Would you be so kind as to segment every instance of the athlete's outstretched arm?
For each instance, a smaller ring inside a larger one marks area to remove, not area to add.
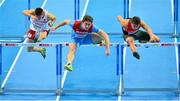
[[[106,55],[108,56],[110,53],[110,47],[109,49],[110,45],[110,42],[109,37],[107,33],[100,29],[99,30],[98,34],[102,36],[104,38],[106,46]]]
[[[150,36],[153,35],[153,31],[152,30],[145,22],[141,20],[141,23],[140,24],[144,30],[148,31],[147,32]]]
[[[35,10],[23,10],[23,12],[22,13],[27,16],[31,16],[34,11]]]
[[[160,40],[160,38],[156,35],[154,34],[152,30],[145,22],[141,20],[141,23],[140,23],[143,29],[147,31],[147,32],[150,36],[150,42],[159,42]]]
[[[122,26],[122,27],[126,26],[126,19],[125,19],[121,16],[117,16],[118,21]]]
[[[60,27],[65,25],[69,25],[70,24],[70,20],[68,19],[66,20],[64,20],[55,26],[51,28],[53,29],[51,30],[55,30]]]
[[[48,23],[49,27],[52,27],[56,20],[56,16],[48,12],[47,17],[48,15],[48,17],[51,21]]]
[[[33,19],[38,19],[35,15],[34,17],[35,10],[33,9],[29,10],[24,10],[22,13],[27,16],[29,16]]]

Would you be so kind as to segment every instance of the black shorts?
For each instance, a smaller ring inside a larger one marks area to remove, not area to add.
[[[136,40],[137,40],[142,43],[148,42],[150,39],[150,37],[148,33],[140,30],[139,30],[133,34],[130,34],[130,36],[127,32],[123,31],[124,35],[123,34],[124,41],[125,39],[125,42],[128,37],[132,37]]]

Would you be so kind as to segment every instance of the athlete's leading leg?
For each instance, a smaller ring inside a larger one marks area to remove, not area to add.
[[[76,50],[77,46],[76,43],[70,43],[69,46],[69,52],[67,56],[67,61],[68,61],[66,65],[65,64],[65,69],[69,70],[67,71],[72,71],[73,70],[72,63],[73,63]]]
[[[140,43],[146,43],[150,41],[150,37],[148,33],[140,30],[139,31],[135,33],[136,39],[137,41],[138,39]]]
[[[28,42],[31,43],[41,42],[46,36],[47,34],[47,32],[39,32],[41,33],[36,33],[36,35],[34,39],[28,39]],[[43,57],[44,59],[46,56],[46,49],[44,48],[40,48],[36,46],[34,46],[26,48],[28,49],[28,52],[39,52]],[[40,35],[37,35],[38,34]]]
[[[101,36],[97,34],[92,34],[91,37],[92,35],[92,40],[94,44],[105,44],[105,42],[102,36]]]

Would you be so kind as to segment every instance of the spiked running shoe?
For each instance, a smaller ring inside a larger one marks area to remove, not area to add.
[[[99,44],[105,44],[105,40],[101,40]]]
[[[46,48],[42,48],[42,50],[40,52],[44,59],[46,58]]]
[[[133,52],[133,56],[138,59],[140,59],[140,56],[138,52]]]
[[[71,63],[67,63],[64,67],[66,70],[71,71],[73,70],[72,64]]]

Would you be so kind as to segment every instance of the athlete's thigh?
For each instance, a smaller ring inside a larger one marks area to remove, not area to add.
[[[123,37],[126,42],[130,41],[134,41],[135,39],[135,35],[130,35],[124,34]]]
[[[69,45],[70,51],[74,51],[75,52],[77,48],[77,47],[76,43],[69,43]]]
[[[47,37],[47,32],[43,31],[44,32],[40,32],[40,37],[39,35],[38,41],[40,41]]]
[[[144,41],[149,41],[150,39],[150,37],[148,33],[144,31],[139,30],[139,31],[135,33],[135,37],[136,35],[135,39],[141,41],[141,40]]]
[[[82,39],[81,43],[79,44],[92,44],[93,42],[92,35],[90,34],[88,35]]]

